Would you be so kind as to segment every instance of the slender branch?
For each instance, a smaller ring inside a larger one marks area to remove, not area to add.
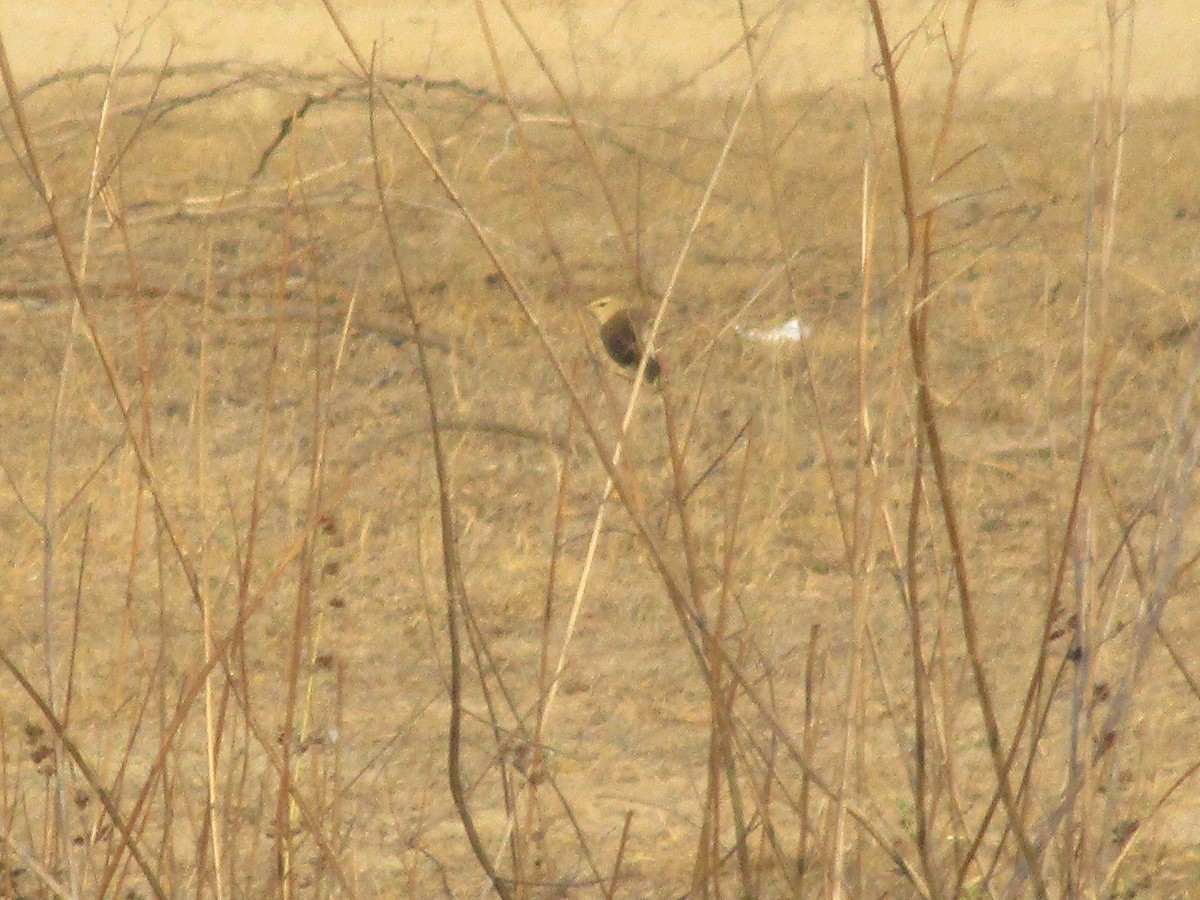
[[[450,648],[450,717],[448,743],[448,775],[451,794],[474,855],[502,899],[508,900],[514,896],[512,885],[497,872],[484,845],[467,802],[462,769],[463,663],[460,642],[460,616],[466,607],[466,591],[458,550],[458,540],[450,491],[450,477],[442,442],[438,405],[434,388],[432,371],[422,339],[424,326],[408,288],[405,268],[386,196],[375,116],[374,55],[366,73],[371,101],[368,108],[376,193],[393,264],[401,286],[402,302],[414,335],[419,369],[424,387],[437,482],[442,544],[443,575],[447,596],[446,604],[447,626]]]

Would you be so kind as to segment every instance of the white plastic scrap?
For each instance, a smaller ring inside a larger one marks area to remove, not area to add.
[[[812,326],[802,322],[796,317],[774,327],[764,329],[735,326],[736,333],[743,339],[770,344],[796,343],[811,336],[813,332]]]

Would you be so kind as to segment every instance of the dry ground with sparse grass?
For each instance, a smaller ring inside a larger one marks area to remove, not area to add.
[[[1,521],[7,550],[0,571],[0,651],[43,699],[52,659],[58,717],[95,779],[55,755],[55,730],[10,669],[0,675],[0,895],[41,898],[77,880],[81,896],[152,896],[96,788],[102,786],[169,896],[473,896],[487,884],[446,785],[451,682],[442,521],[428,402],[406,302],[421,318],[466,600],[457,623],[465,673],[461,757],[471,816],[503,875],[524,880],[521,896],[709,896],[697,884],[755,896],[827,895],[839,870],[852,896],[917,896],[932,877],[919,860],[911,586],[921,620],[930,869],[963,896],[1031,896],[1002,807],[982,825],[997,789],[960,614],[954,555],[924,437],[922,494],[912,503],[920,417],[908,329],[913,291],[885,86],[773,93],[748,107],[694,236],[688,231],[737,115],[738,100],[686,93],[579,97],[571,107],[599,163],[594,172],[561,107],[547,94],[521,100],[523,135],[490,84],[383,85],[486,231],[609,450],[617,439],[631,386],[602,360],[585,302],[637,280],[600,186],[604,182],[641,254],[645,284],[661,293],[688,244],[661,328],[666,387],[641,389],[623,451],[630,493],[611,492],[597,448],[505,280],[388,112],[377,103],[378,169],[404,278],[398,276],[380,206],[365,89],[341,72],[345,93],[311,108],[251,179],[287,110],[333,83],[260,69],[172,73],[118,79],[99,157],[111,179],[84,231],[104,77],[66,78],[22,99],[95,333],[72,317],[72,290],[9,110],[0,190]],[[1003,742],[1017,741],[1022,825],[1039,843],[1048,884],[1103,877],[1127,845],[1105,896],[1186,897],[1200,874],[1200,794],[1191,779],[1200,710],[1191,435],[1197,404],[1187,393],[1197,359],[1200,100],[1143,98],[1132,107],[1116,179],[1110,143],[1094,155],[1095,107],[1078,97],[968,95],[957,108],[936,187],[928,318],[928,382],[944,448],[979,644]],[[906,106],[918,185],[943,113],[933,92]],[[587,583],[550,712],[535,732],[581,576]],[[762,344],[745,335],[797,316],[812,329],[805,344]],[[657,547],[697,607],[681,623],[653,557]],[[1148,649],[1117,731],[1104,731],[1141,640]],[[839,851],[834,801],[818,787],[842,776],[853,814]],[[1083,798],[1065,806],[1071,753],[1094,760]],[[1021,710],[1042,649],[1035,738]],[[1161,581],[1170,599],[1155,635],[1145,607]],[[1077,654],[1080,602],[1094,643],[1086,669]],[[707,681],[684,632],[723,673]],[[1110,184],[1120,184],[1113,230],[1102,219]],[[127,410],[123,416],[96,347],[110,360]],[[594,520],[607,510],[594,561],[586,563]],[[962,862],[978,829],[985,830],[976,863]],[[873,236],[864,286],[863,221]]]

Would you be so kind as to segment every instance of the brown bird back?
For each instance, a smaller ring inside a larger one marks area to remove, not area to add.
[[[603,344],[614,361],[626,368],[635,369],[640,364],[643,353],[643,346],[633,319],[625,309],[620,309],[600,324],[600,334]],[[651,383],[656,382],[661,373],[661,368],[657,359],[652,355],[646,363],[645,378]]]

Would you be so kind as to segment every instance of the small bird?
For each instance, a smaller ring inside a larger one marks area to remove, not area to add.
[[[605,296],[590,303],[589,308],[598,321],[600,338],[610,357],[623,368],[634,370],[640,365],[644,354],[644,346],[639,334],[642,325],[638,311],[622,298],[614,296]],[[658,359],[650,354],[645,367],[645,380],[653,385],[662,373]]]

